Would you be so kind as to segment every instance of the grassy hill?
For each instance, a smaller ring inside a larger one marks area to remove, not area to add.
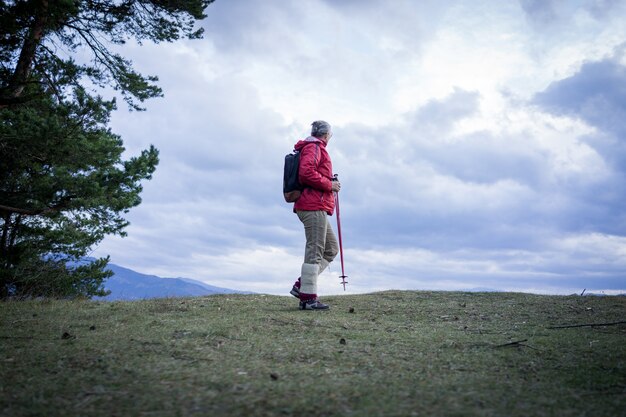
[[[626,411],[626,297],[545,296],[511,293],[401,292],[394,291],[364,295],[327,297],[322,300],[332,305],[331,312],[299,312],[294,298],[257,295],[218,295],[206,297],[125,302],[57,301],[2,302],[0,308],[0,416],[218,416],[222,415],[249,416],[619,416]]]

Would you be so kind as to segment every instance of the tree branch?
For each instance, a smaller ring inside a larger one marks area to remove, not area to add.
[[[32,216],[41,215],[53,212],[57,212],[67,208],[68,203],[77,196],[72,195],[64,197],[56,204],[52,206],[41,209],[25,209],[8,206],[0,204],[0,212],[9,213],[14,213],[24,215]]]
[[[5,97],[0,95],[0,109],[5,108],[12,106],[26,103],[41,96],[40,94],[31,94],[15,96],[11,96]],[[27,83],[22,83],[21,88],[22,90]],[[15,89],[11,89],[14,91],[9,92],[10,95],[15,93]]]
[[[45,211],[43,210],[33,210],[17,208],[9,206],[4,205],[0,205],[0,212],[11,214],[13,213],[25,215],[37,215],[41,214]]]

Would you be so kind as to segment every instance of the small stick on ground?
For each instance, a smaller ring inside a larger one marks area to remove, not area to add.
[[[494,346],[496,348],[514,346],[522,346],[522,343],[527,341],[529,339],[522,339],[524,340],[520,340],[507,343]]]
[[[31,340],[35,338],[32,336],[0,336],[0,339],[22,339]]]
[[[569,328],[586,327],[607,326],[626,324],[626,321],[618,321],[616,322],[595,323],[579,324],[570,325],[556,326],[548,326],[547,329],[556,329]]]
[[[532,346],[528,345],[522,342],[525,342],[529,339],[522,339],[524,340],[520,340],[494,346],[494,348],[511,347],[526,347],[534,350],[541,351],[541,349],[536,348]]]

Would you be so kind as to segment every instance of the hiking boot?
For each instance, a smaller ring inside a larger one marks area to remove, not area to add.
[[[299,299],[300,297],[300,292],[299,288],[294,285],[291,290],[290,293],[290,294]]]
[[[290,294],[299,299],[300,297],[300,290],[301,278],[299,277],[294,284],[290,292]]]
[[[313,299],[311,300],[301,301],[299,305],[299,309],[302,310],[328,310],[330,307],[327,305],[322,303],[318,300],[317,299]]]

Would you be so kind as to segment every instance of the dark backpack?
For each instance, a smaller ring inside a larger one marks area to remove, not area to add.
[[[300,152],[295,150],[293,152],[285,156],[283,190],[285,201],[289,203],[297,201],[301,194],[304,188],[299,181],[299,172]]]

